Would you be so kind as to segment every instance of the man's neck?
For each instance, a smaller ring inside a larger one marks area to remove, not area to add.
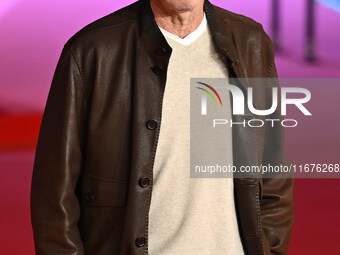
[[[185,9],[179,10],[175,8],[169,8],[169,4],[167,5],[163,4],[162,1],[156,0],[151,0],[150,2],[151,6],[157,25],[165,30],[182,38],[183,38],[195,30],[201,23],[204,17],[203,4],[200,4],[189,9]]]

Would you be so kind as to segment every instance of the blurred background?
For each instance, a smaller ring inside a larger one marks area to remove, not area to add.
[[[42,116],[54,70],[64,44],[74,33],[89,23],[133,2],[126,0],[119,1],[105,0],[90,1],[62,0],[0,0],[0,228],[0,254],[11,255],[34,255],[29,205],[30,185],[35,148]],[[222,0],[211,0],[212,3],[228,10],[248,16],[263,24],[266,31],[275,43],[277,68],[280,78],[340,78],[340,0]],[[295,196],[296,217],[289,254],[326,255],[340,254],[340,181],[336,179],[296,179]],[[325,90],[323,84],[304,87],[311,91],[312,97],[309,107],[314,116],[310,119],[302,118],[297,111],[292,111],[287,117],[301,119],[300,126],[286,130],[286,151],[296,164],[307,163],[340,163],[340,103],[336,96],[340,94],[340,86],[333,85]]]

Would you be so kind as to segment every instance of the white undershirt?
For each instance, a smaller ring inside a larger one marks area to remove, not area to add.
[[[207,22],[205,12],[204,15],[203,19],[200,24],[195,30],[185,37],[183,38],[181,38],[178,36],[169,32],[166,30],[160,27],[159,27],[164,36],[165,36],[183,45],[187,46],[191,44],[199,38],[204,32],[207,27]]]

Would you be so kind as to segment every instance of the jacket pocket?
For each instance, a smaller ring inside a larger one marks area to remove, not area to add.
[[[84,172],[80,184],[81,185],[80,190],[80,198],[83,203],[92,206],[103,206],[101,207],[108,206],[106,207],[113,206],[122,207],[125,205],[126,189],[126,182],[120,181],[121,180],[109,179],[95,176],[87,172]]]

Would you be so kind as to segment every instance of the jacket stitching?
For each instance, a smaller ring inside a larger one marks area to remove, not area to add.
[[[87,172],[84,172],[83,174],[88,176],[92,178],[94,178],[100,181],[107,182],[114,182],[122,184],[125,184],[128,183],[120,180],[114,179],[109,178],[111,179],[108,179],[101,177],[96,176],[91,173]]]
[[[272,72],[272,71],[274,68],[275,62],[274,58],[273,58],[269,67],[268,66],[267,74],[266,78],[268,78],[265,80],[269,80],[267,79],[272,77],[270,77]]]
[[[70,51],[71,55],[75,62],[81,78],[82,84],[82,86],[85,88],[86,87],[85,84],[82,71],[81,72],[80,64],[77,60],[73,51],[71,47],[68,47],[69,51]]]
[[[257,223],[257,228],[259,239],[261,251],[262,254],[264,254],[264,249],[262,237],[262,221],[260,203],[259,198],[260,200],[260,193],[259,195],[260,189],[259,191],[259,186],[257,183],[256,188],[256,210],[258,225]],[[257,166],[259,162],[257,156],[258,137],[258,133],[256,129],[254,134],[255,138],[254,143],[254,155],[255,163]]]
[[[274,63],[274,59],[268,69],[267,79],[268,78],[269,78],[271,73],[273,69]]]

